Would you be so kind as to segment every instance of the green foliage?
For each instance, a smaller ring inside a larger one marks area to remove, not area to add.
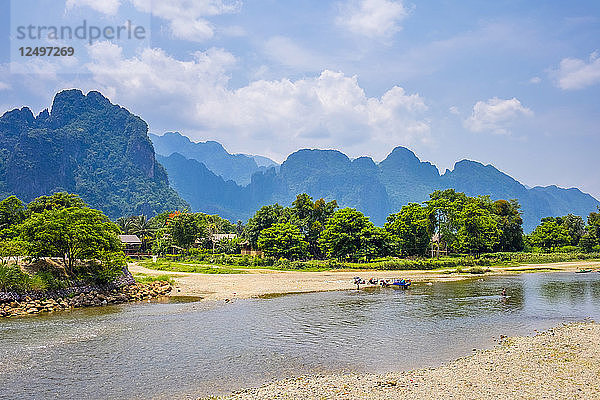
[[[277,223],[282,219],[284,212],[284,208],[280,205],[276,203],[276,204],[264,206],[259,209],[252,218],[250,218],[246,226],[246,235],[250,244],[253,248],[257,248],[259,236],[262,230],[266,229]]]
[[[163,282],[167,282],[172,285],[176,284],[175,283],[175,282],[171,275],[165,274],[163,274],[155,276],[151,276],[144,274],[137,274],[133,277],[137,283],[150,283],[158,281]]]
[[[416,203],[412,203],[406,206],[403,206],[399,213],[393,214],[389,216],[385,225],[385,230],[390,233],[398,244],[403,255],[412,256],[422,256],[426,255],[428,251],[433,228],[430,216],[431,210]]]
[[[373,224],[360,212],[355,209],[349,208],[345,208],[337,211],[328,219],[319,238],[319,243],[324,253],[329,257],[333,257],[343,259],[347,258],[354,260],[361,256],[365,256],[371,258],[383,252],[383,247],[386,237],[384,232],[375,228]],[[381,245],[376,248],[372,247],[376,242]]]
[[[0,202],[0,240],[15,237],[18,233],[15,228],[25,219],[25,210],[22,202],[15,196],[10,196]]]
[[[303,239],[303,235],[298,227],[289,223],[277,223],[268,228],[261,231],[257,242],[259,249],[263,250],[266,255],[278,258],[298,259],[306,257],[308,253],[308,243]]]
[[[547,251],[551,251],[563,246],[569,245],[572,241],[568,228],[564,225],[560,224],[555,218],[549,218],[543,220],[541,224],[537,226],[535,230],[529,235],[528,240],[532,245]]]
[[[296,200],[292,203],[291,212],[295,225],[297,225],[308,244],[310,253],[315,257],[321,257],[321,249],[318,242],[319,237],[327,220],[332,216],[338,206],[335,200],[328,202],[321,198],[313,202],[312,197],[304,193],[297,196]]]
[[[30,202],[27,206],[27,214],[30,215],[48,210],[53,210],[63,208],[81,208],[88,207],[87,205],[78,195],[65,192],[60,192],[47,196],[41,196]]]
[[[80,261],[88,259],[96,259],[108,252],[115,254],[121,251],[121,244],[118,238],[119,229],[100,211],[88,208],[69,207],[48,209],[41,212],[32,214],[21,226],[21,239],[27,243],[27,252],[32,258],[53,257],[62,257],[66,273],[73,278],[77,276],[79,272],[83,273],[85,269],[79,270]]]
[[[154,239],[154,234],[156,233],[157,229],[153,223],[144,214],[139,216],[131,216],[127,218],[121,217],[116,222],[120,229],[122,234],[129,235],[135,235],[142,241],[141,251],[147,251],[149,247],[149,243]]]
[[[499,242],[501,233],[491,212],[476,201],[469,201],[459,213],[458,220],[459,227],[457,236],[458,242],[457,248],[462,252],[472,254],[472,253],[479,254],[491,251]]]
[[[179,213],[174,215],[167,220],[167,231],[171,238],[174,244],[186,250],[200,237],[206,236],[206,221],[194,214],[185,212],[183,213]]]
[[[222,267],[217,267],[204,264],[197,264],[167,261],[160,260],[156,262],[146,262],[142,264],[150,269],[165,271],[198,273],[209,274],[242,274],[246,271]]]
[[[498,200],[493,203],[492,211],[495,215],[497,224],[500,231],[500,237],[498,242],[494,249],[496,251],[522,251],[524,247],[523,232],[523,220],[521,216],[520,209],[521,208],[517,200],[512,200],[508,201],[504,200]]]
[[[15,291],[20,292],[28,290],[31,288],[31,277],[20,269],[17,265],[8,265],[2,264],[4,265],[0,265],[0,291],[5,292],[11,291]]]

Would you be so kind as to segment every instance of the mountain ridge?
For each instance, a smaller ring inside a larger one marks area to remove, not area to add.
[[[99,92],[91,91],[84,95],[80,89],[69,89],[55,94],[50,110],[44,109],[36,118],[28,107],[9,111],[0,116],[0,194],[4,196],[15,195],[27,203],[38,196],[60,191],[67,191],[78,194],[91,206],[102,210],[111,218],[134,214],[145,214],[150,216],[167,209],[183,207],[187,205],[170,186],[165,169],[156,161],[153,147],[147,135],[148,128],[145,122],[124,108],[112,103]]]
[[[277,170],[259,171],[252,174],[250,183],[236,191],[236,200],[242,199],[246,207],[232,204],[230,214],[237,219],[247,219],[262,205],[273,203],[289,204],[297,194],[305,192],[316,198],[335,199],[340,205],[358,208],[380,226],[391,212],[397,212],[405,203],[426,201],[432,191],[451,188],[471,196],[488,195],[493,199],[518,199],[522,207],[525,231],[531,231],[542,217],[564,215],[571,212],[585,216],[600,205],[600,201],[576,188],[563,189],[555,186],[528,188],[491,164],[465,159],[457,161],[452,170],[447,169],[442,175],[434,164],[420,160],[412,150],[402,146],[396,146],[385,159],[377,164],[368,156],[351,159],[342,152],[337,150],[300,149],[290,154]],[[169,176],[177,176],[180,172],[166,165]],[[201,203],[188,199],[192,205],[201,208]],[[213,190],[210,186],[197,181],[206,190]],[[226,203],[221,208],[229,209]],[[227,203],[227,199],[223,197],[222,202]]]

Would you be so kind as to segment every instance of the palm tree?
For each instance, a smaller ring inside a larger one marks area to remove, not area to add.
[[[147,245],[148,240],[152,239],[152,237],[156,229],[152,226],[149,219],[144,215],[138,216],[133,216],[129,218],[128,225],[128,230],[130,234],[134,234],[138,236],[142,242],[142,247],[143,251],[146,251]]]

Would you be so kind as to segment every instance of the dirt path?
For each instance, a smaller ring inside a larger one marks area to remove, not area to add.
[[[167,274],[173,277],[176,282],[175,295],[198,296],[208,300],[220,300],[238,298],[248,298],[271,294],[357,289],[351,278],[358,276],[366,280],[372,277],[376,279],[404,278],[419,282],[448,281],[476,277],[480,275],[464,274],[445,274],[438,271],[423,271],[419,270],[401,271],[348,270],[317,272],[278,271],[259,269],[245,269],[246,274],[203,274],[152,270],[136,264],[130,264],[129,268],[132,273],[140,273],[152,276]],[[502,274],[515,273],[519,270],[541,268],[548,267],[566,271],[573,271],[583,268],[589,268],[600,269],[600,262],[593,262],[585,261],[548,264],[534,264],[505,268],[492,268],[492,274]]]

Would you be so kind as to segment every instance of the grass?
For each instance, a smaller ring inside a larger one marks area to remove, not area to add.
[[[140,262],[141,265],[150,269],[164,271],[197,273],[210,274],[242,274],[247,272],[242,270],[225,267],[215,266],[204,264],[184,263],[169,261],[158,260],[157,262],[145,261]]]
[[[167,274],[163,274],[156,276],[151,276],[141,273],[134,275],[135,282],[140,283],[151,283],[157,281],[162,281],[167,282],[172,285],[175,283],[175,282],[171,276]]]
[[[439,259],[422,258],[412,259],[403,259],[391,257],[376,259],[369,262],[342,262],[335,260],[319,260],[297,261],[265,259],[235,255],[204,255],[197,258],[188,256],[180,260],[172,259],[168,260],[162,259],[155,262],[143,261],[139,264],[156,270],[213,274],[235,274],[246,273],[246,269],[264,269],[280,271],[296,271],[317,272],[343,269],[348,270],[358,269],[365,270],[412,270],[439,271],[443,273],[461,273],[482,274],[489,271],[489,267],[516,267],[523,266],[523,268],[509,270],[513,272],[533,272],[558,270],[558,268],[545,267],[526,267],[527,264],[544,263],[548,264],[569,261],[580,261],[584,260],[593,261],[600,260],[600,254],[568,253],[488,253],[476,258],[472,256],[446,256]]]

